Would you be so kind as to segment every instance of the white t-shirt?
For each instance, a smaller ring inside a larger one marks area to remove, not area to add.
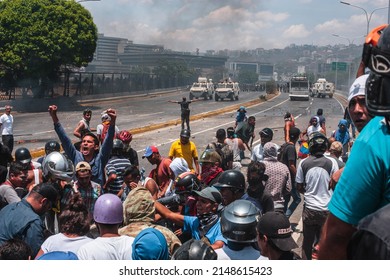
[[[3,135],[13,135],[13,116],[11,115],[3,114],[0,118],[0,124],[2,124],[1,129],[2,136]]]
[[[134,238],[129,236],[123,235],[124,236],[112,237],[99,237],[88,243],[84,245],[78,250],[77,255],[80,260],[132,260],[132,245]]]
[[[92,241],[93,241],[93,239],[86,236],[81,236],[72,238],[68,237],[61,233],[58,233],[47,238],[41,246],[41,248],[44,252],[45,253],[55,251],[60,251],[77,253],[80,247]]]
[[[96,133],[97,135],[101,135],[103,130],[103,124],[98,124],[97,126]],[[115,133],[119,134],[117,133],[119,133],[119,129],[118,126],[115,126]]]
[[[260,252],[252,247],[253,246],[247,246],[242,249],[243,250],[236,251],[231,249],[226,245],[222,246],[224,247],[215,250],[218,256],[217,260],[256,260],[260,258],[261,256]]]

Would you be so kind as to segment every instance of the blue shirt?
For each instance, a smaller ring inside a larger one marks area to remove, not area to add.
[[[15,238],[25,241],[32,249],[32,256],[35,257],[45,239],[44,234],[45,227],[41,218],[34,210],[30,204],[24,199],[22,201],[10,204],[4,207],[0,212],[0,246],[6,241]]]
[[[111,152],[113,145],[113,139],[115,132],[115,126],[111,125],[110,126],[107,133],[107,135],[99,151],[89,163],[91,167],[92,175],[91,180],[101,185],[104,185],[105,179],[104,169],[110,157]],[[65,131],[59,122],[53,125],[56,132],[61,142],[63,148],[68,158],[72,161],[75,166],[78,162],[85,161],[82,153],[76,149],[70,138],[67,136]]]
[[[190,231],[192,235],[193,238],[200,241],[201,237],[199,231],[200,222],[197,216],[184,216],[184,220],[183,231]],[[224,237],[223,237],[221,229],[220,220],[219,218],[218,222],[213,225],[205,235],[208,239],[210,243],[210,244],[214,244],[217,241],[223,241],[226,245],[227,241]]]
[[[328,207],[332,214],[341,220],[349,224],[357,225],[360,220],[390,202],[390,134],[384,121],[383,117],[374,117],[364,128],[358,137],[353,146],[350,156],[340,179],[336,186],[335,190]]]

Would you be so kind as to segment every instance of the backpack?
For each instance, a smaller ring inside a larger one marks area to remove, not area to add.
[[[208,147],[215,150],[221,157],[222,160],[221,167],[224,171],[229,169],[229,167],[228,163],[232,161],[233,161],[233,152],[230,148],[226,143],[218,143],[214,142],[210,144],[209,143]]]

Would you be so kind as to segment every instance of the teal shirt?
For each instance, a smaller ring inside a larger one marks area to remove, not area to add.
[[[349,158],[329,204],[329,211],[335,216],[348,224],[357,225],[362,218],[374,212],[390,202],[390,133],[388,130],[383,117],[376,117],[367,124],[358,137],[354,144]]]

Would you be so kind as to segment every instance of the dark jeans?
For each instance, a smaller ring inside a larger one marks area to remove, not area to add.
[[[302,215],[303,225],[303,242],[302,246],[303,256],[306,256],[306,259],[311,260],[312,258],[312,250],[314,245],[319,242],[322,228],[325,222],[329,212],[327,211],[320,211],[309,209],[306,207],[304,207]]]
[[[14,145],[14,139],[13,135],[2,135],[2,141],[3,145],[4,145],[8,147],[11,153],[12,153]]]
[[[184,123],[186,123],[187,129],[190,130],[189,121],[190,117],[189,114],[181,114],[181,126],[183,130],[184,128]]]
[[[297,191],[296,187],[296,183],[294,182],[292,186],[292,190],[291,190],[290,194],[284,196],[285,203],[284,206],[284,211],[286,216],[289,217],[291,216],[301,201],[301,196],[299,192]],[[289,207],[288,205],[292,196],[293,200]]]

